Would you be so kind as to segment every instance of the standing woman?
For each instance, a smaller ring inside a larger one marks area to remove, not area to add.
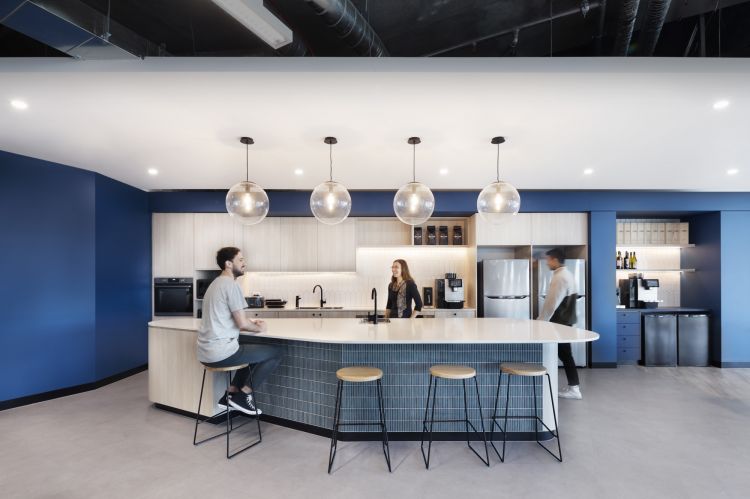
[[[412,318],[416,317],[416,312],[421,311],[422,307],[422,301],[419,293],[418,288],[411,275],[406,261],[402,259],[398,259],[393,262],[391,269],[392,273],[391,281],[388,287],[388,299],[385,313],[386,317],[395,318]],[[414,310],[412,310],[412,300],[414,303]]]

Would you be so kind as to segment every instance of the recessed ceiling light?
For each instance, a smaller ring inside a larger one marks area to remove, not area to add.
[[[440,175],[446,176],[449,172],[447,168],[441,168],[439,171]]]
[[[592,175],[594,172],[594,170],[590,168],[588,168],[583,171],[584,175]]]
[[[713,109],[716,110],[721,110],[727,108],[730,104],[728,100],[718,100],[720,101],[716,101],[713,105]]]
[[[28,108],[28,103],[22,100],[16,99],[14,99],[10,101],[10,105],[14,108],[18,110],[24,110]]]
[[[159,172],[158,171],[156,168],[150,168],[147,170],[148,174],[153,176],[158,175]]]
[[[735,175],[740,172],[739,171],[737,168],[730,168],[732,169],[728,169],[727,172],[728,175]]]
[[[298,168],[294,170],[294,174],[298,176],[299,176],[303,175],[304,171],[302,169]]]

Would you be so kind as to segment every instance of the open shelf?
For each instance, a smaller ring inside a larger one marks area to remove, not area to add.
[[[697,269],[646,269],[639,268],[635,269],[616,269],[617,272],[626,272],[630,273],[645,272],[655,272],[653,273],[662,272],[695,272]]]

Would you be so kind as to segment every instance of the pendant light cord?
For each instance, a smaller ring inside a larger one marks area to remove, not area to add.
[[[416,181],[416,168],[415,164],[416,150],[416,143],[413,143],[413,183],[417,182]]]
[[[249,144],[245,144],[246,146],[246,182],[249,182]]]
[[[497,155],[496,170],[496,174],[497,182],[500,182],[499,171],[499,157],[500,149],[500,145],[498,142],[497,147]]]
[[[329,179],[331,182],[333,181],[332,176],[332,143],[329,143]]]

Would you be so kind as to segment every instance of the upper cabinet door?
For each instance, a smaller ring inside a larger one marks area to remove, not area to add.
[[[192,277],[194,272],[194,213],[153,213],[152,218],[152,269],[154,277]]]
[[[219,270],[216,260],[216,253],[220,248],[230,246],[242,246],[242,226],[234,221],[227,213],[196,213],[194,216],[195,238],[194,248],[195,270]]]
[[[328,225],[318,222],[317,233],[317,271],[356,271],[356,220],[349,218],[338,224],[334,225]]]
[[[277,272],[281,270],[281,226],[279,218],[267,218],[255,225],[242,227],[242,232],[243,236],[241,248],[245,257],[248,272]]]
[[[318,243],[317,239],[319,222],[313,216],[303,218],[280,218],[281,237],[280,254],[280,271],[316,271],[318,260]]]
[[[585,213],[534,213],[532,216],[532,244],[539,245],[584,245],[588,244],[588,215]]]
[[[524,213],[503,215],[501,221],[496,224],[491,223],[485,220],[478,214],[473,216],[475,220],[476,244],[479,246],[516,246],[529,245],[531,240],[532,214]]]
[[[356,225],[356,247],[373,247],[390,246],[411,245],[411,228],[395,218],[389,220],[358,218]]]

